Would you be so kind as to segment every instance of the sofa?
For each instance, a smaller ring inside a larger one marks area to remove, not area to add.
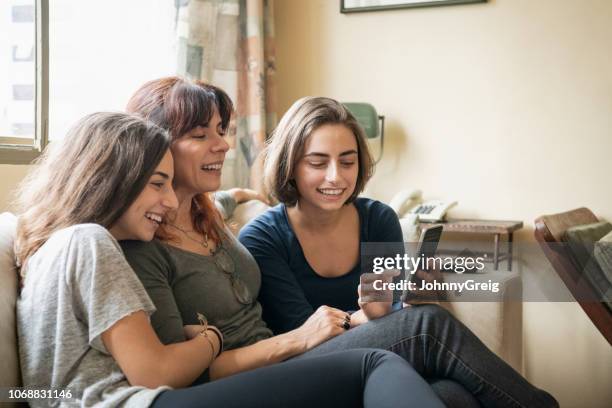
[[[466,302],[452,301],[456,296],[448,293],[450,302],[441,303],[467,326],[493,351],[520,372],[522,353],[522,303],[509,299],[519,299],[522,288],[521,280],[518,273],[502,271],[489,271],[482,275],[482,279],[495,279],[502,282],[500,290],[492,302]],[[0,359],[2,366],[0,373],[0,387],[12,387],[20,385],[20,376],[17,345],[15,307],[17,296],[17,277],[14,259],[13,245],[16,225],[15,215],[3,212],[0,216]],[[255,201],[238,206],[228,221],[234,232],[255,216],[266,210],[267,206],[260,202]],[[415,233],[413,224],[402,223],[405,236]],[[444,280],[451,281],[457,277],[447,273]]]
[[[2,367],[0,371],[0,387],[12,387],[20,385],[20,375],[17,346],[15,305],[17,294],[17,277],[14,259],[13,244],[14,236],[16,225],[16,217],[12,214],[3,212],[0,216],[0,360],[2,363]],[[14,404],[4,403],[11,407]]]

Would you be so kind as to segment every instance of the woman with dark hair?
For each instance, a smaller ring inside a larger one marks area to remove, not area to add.
[[[360,349],[263,368],[205,384],[189,387],[216,359],[223,349],[223,334],[202,319],[201,324],[180,326],[182,341],[166,345],[160,342],[149,321],[156,308],[122,254],[118,241],[132,240],[151,241],[166,213],[177,208],[177,199],[171,185],[174,171],[169,138],[164,130],[138,117],[119,113],[96,113],[82,119],[61,142],[44,152],[35,169],[21,185],[16,253],[21,269],[22,285],[17,307],[20,361],[24,386],[39,390],[28,390],[29,404],[34,407],[61,406],[196,407],[277,407],[292,406],[351,407],[442,406],[433,393],[407,363],[389,352]],[[410,390],[397,378],[415,377]]]
[[[468,329],[443,308],[433,304],[407,307],[392,314],[395,305],[402,309],[402,302],[363,302],[364,294],[359,285],[362,273],[361,243],[374,242],[404,248],[401,228],[396,214],[392,209],[379,201],[358,197],[373,173],[373,164],[363,130],[346,107],[333,99],[321,97],[305,97],[295,102],[285,114],[268,142],[264,155],[264,181],[269,191],[280,203],[255,219],[241,230],[239,238],[256,260],[262,273],[262,285],[259,299],[264,309],[264,319],[277,335],[299,327],[323,305],[339,311],[355,311],[350,318],[351,330],[320,345],[304,356],[320,355],[331,351],[361,347],[373,347],[391,350],[400,355],[432,383],[437,394],[449,406],[509,406],[540,407],[557,406],[556,401],[547,393],[534,387],[491,351]],[[430,279],[427,273],[417,271],[419,278]]]
[[[262,367],[281,376],[287,365],[292,367],[297,361],[282,362],[301,353],[342,332],[348,323],[346,313],[323,307],[297,329],[274,337],[261,318],[261,308],[256,299],[260,283],[260,274],[254,259],[225,226],[209,195],[219,188],[222,166],[228,147],[225,137],[233,109],[231,101],[222,89],[200,82],[171,77],[151,81],[143,85],[128,102],[127,110],[143,117],[168,130],[172,138],[171,149],[175,161],[173,185],[178,199],[178,209],[168,214],[151,242],[123,241],[122,245],[126,258],[142,282],[158,310],[151,316],[151,323],[164,345],[185,342],[184,325],[196,325],[201,318],[213,324],[223,333],[224,349],[196,382],[215,385],[218,379],[230,381],[250,374],[252,369]],[[346,378],[355,374],[357,359],[341,352],[302,361],[309,365],[301,375],[286,375],[259,385],[261,394],[268,394],[252,403],[258,406],[359,406],[363,403],[355,398],[354,386],[348,386],[350,397],[345,398]],[[400,368],[395,359],[384,366],[394,367],[382,370],[386,375],[369,376],[373,384],[385,383],[388,392],[365,387],[364,404],[375,406],[442,406],[430,387],[405,363]],[[237,394],[244,401],[244,394],[254,391],[248,388]],[[371,365],[367,359],[362,359],[363,368],[369,369]],[[404,387],[401,392],[392,389]]]
[[[125,242],[123,247],[126,257],[142,281],[158,309],[152,317],[152,323],[164,344],[184,341],[183,324],[197,324],[197,314],[205,315],[209,322],[218,326],[224,335],[225,350],[210,368],[210,377],[216,378],[281,361],[301,353],[342,332],[347,313],[322,309],[296,330],[274,337],[261,317],[261,307],[256,299],[260,283],[260,273],[251,255],[227,230],[213,204],[209,194],[219,189],[221,169],[228,146],[224,138],[233,108],[225,92],[211,85],[172,77],[152,81],[142,86],[129,101],[127,111],[136,113],[168,130],[173,140],[171,149],[175,160],[175,176],[173,184],[179,201],[179,210],[167,216],[157,233],[157,239],[149,243]]]

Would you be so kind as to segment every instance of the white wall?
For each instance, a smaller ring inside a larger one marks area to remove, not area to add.
[[[340,14],[337,0],[275,0],[279,114],[283,114],[293,101],[305,95],[327,95],[343,101],[368,101],[387,117],[387,148],[366,194],[385,201],[401,188],[422,188],[426,197],[459,200],[452,216],[524,220],[526,228],[519,234],[519,240],[532,240],[534,218],[542,214],[562,211],[585,205],[599,215],[612,221],[612,191],[609,180],[612,169],[612,44],[612,2],[608,0],[493,0],[482,4],[351,14]],[[572,303],[532,303],[524,305],[524,372],[530,380],[554,393],[564,407],[608,406],[612,398],[612,349],[576,304]]]

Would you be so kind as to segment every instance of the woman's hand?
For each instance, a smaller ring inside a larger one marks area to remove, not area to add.
[[[233,188],[226,191],[232,196],[232,198],[236,201],[237,205],[251,200],[258,200],[263,202],[266,204],[270,205],[268,199],[262,194],[256,191],[251,189],[241,188]]]
[[[292,331],[298,341],[303,342],[304,352],[311,349],[324,342],[336,336],[345,332],[350,326],[350,316],[344,311],[324,305],[319,307],[306,321],[302,326]]]
[[[358,286],[358,293],[359,297],[358,301],[361,311],[356,317],[354,326],[368,321],[376,319],[384,316],[390,312],[392,308],[393,295],[393,291],[387,288],[380,290],[374,289],[374,281],[378,280],[382,281],[382,284],[391,283],[395,277],[399,276],[400,270],[391,270],[378,274],[366,274],[362,275],[361,282]]]
[[[202,327],[196,325],[187,329],[190,336],[196,334],[193,339],[166,345],[162,344],[150,323],[147,314],[141,310],[125,317],[118,321],[100,335],[104,346],[116,361],[131,385],[152,388],[168,385],[174,388],[183,388],[192,383],[210,364],[219,349],[217,337],[209,331],[210,344],[203,336],[198,336]],[[213,346],[211,351],[211,342]]]
[[[407,304],[436,303],[439,301],[445,299],[445,291],[425,290],[418,289],[413,291],[408,292],[407,297],[404,303]],[[442,275],[439,270],[433,269],[428,271],[418,270],[416,273],[417,281],[417,287],[421,288],[421,280],[426,282],[431,283],[436,281],[440,283],[444,281]]]

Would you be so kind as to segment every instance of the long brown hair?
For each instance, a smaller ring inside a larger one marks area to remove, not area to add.
[[[147,82],[135,92],[128,102],[126,111],[139,115],[148,120],[169,131],[173,142],[180,138],[189,131],[199,126],[206,126],[217,109],[221,118],[221,127],[224,131],[228,129],[233,111],[233,105],[228,95],[219,88],[201,81],[192,81],[178,77],[166,77]],[[218,244],[224,229],[223,219],[214,205],[210,196],[206,193],[195,195],[191,204],[191,219],[194,229],[202,234],[206,234]],[[175,238],[162,223],[156,233],[157,237],[163,240],[170,240]]]
[[[123,113],[100,112],[88,115],[76,123],[62,141],[52,143],[35,162],[36,166],[26,177],[19,187],[16,202],[19,216],[15,246],[18,265],[23,266],[29,257],[45,243],[52,233],[60,229],[83,223],[95,223],[109,229],[137,198],[170,146],[170,140],[167,132],[159,127],[136,116]],[[24,267],[20,272],[25,276]]]

